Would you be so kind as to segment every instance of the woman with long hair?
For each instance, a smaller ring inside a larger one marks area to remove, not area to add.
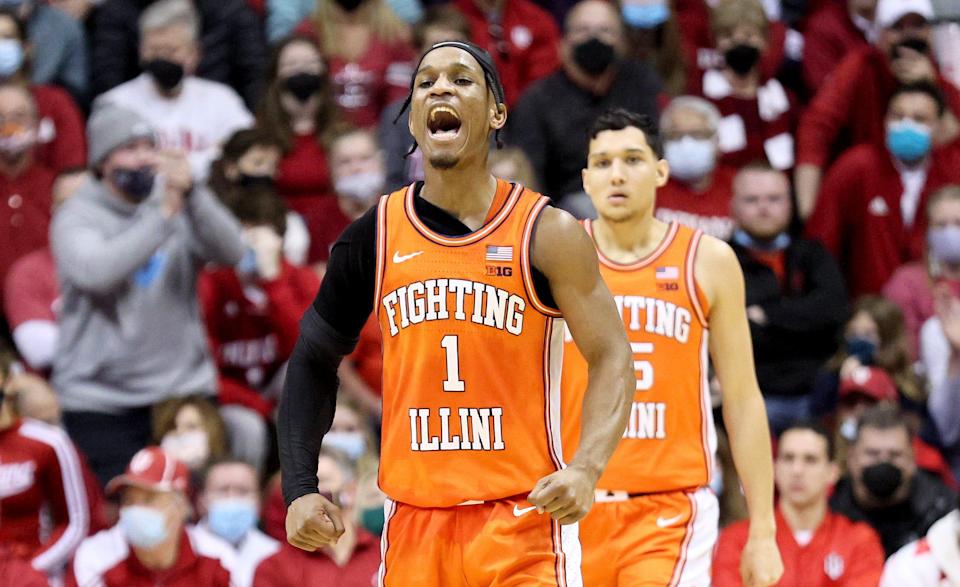
[[[640,0],[620,0],[621,12],[626,28],[631,54],[638,59],[646,61],[657,71],[662,82],[665,93],[672,98],[686,93],[687,75],[684,52],[682,48],[680,31],[672,1],[668,0],[655,0],[651,2]]]
[[[385,0],[318,0],[313,15],[298,26],[297,31],[313,35],[317,39],[328,64],[336,101],[346,117],[353,125],[366,128],[376,125],[380,114],[387,105],[407,95],[415,55],[412,48],[409,29],[396,15]]]
[[[333,191],[327,157],[330,139],[344,125],[333,97],[328,70],[317,42],[307,36],[293,36],[282,41],[275,49],[269,65],[265,94],[257,113],[258,126],[275,134],[283,148],[275,183],[277,194],[282,197],[287,207],[304,217],[310,237],[310,246],[307,257],[308,263],[324,263],[329,256],[329,248],[348,223],[339,208]]]

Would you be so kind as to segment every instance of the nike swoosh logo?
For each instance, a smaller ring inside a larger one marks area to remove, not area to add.
[[[669,518],[658,517],[656,521],[656,525],[660,528],[664,528],[672,526],[677,522],[681,520],[683,516],[682,514]]]
[[[393,258],[393,262],[397,264],[404,262],[422,254],[424,251],[419,251],[415,252],[405,255],[400,255],[398,251],[395,251]]]
[[[515,504],[513,511],[514,517],[520,517],[527,513],[536,509],[536,506],[532,506],[525,508],[521,509]]]

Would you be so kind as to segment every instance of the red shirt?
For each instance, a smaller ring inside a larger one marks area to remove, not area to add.
[[[260,396],[259,391],[267,386],[290,356],[299,334],[299,321],[319,289],[319,279],[310,268],[294,266],[283,260],[280,276],[271,281],[258,281],[248,284],[242,282],[233,268],[223,268],[203,271],[198,281],[198,292],[211,346],[220,376],[220,403],[246,405],[269,417],[274,404]]]
[[[919,336],[920,330],[926,320],[934,315],[933,283],[923,262],[917,261],[902,266],[895,271],[883,288],[882,295],[897,304],[903,312],[905,327],[909,339],[911,350],[911,355],[914,359],[919,357]]]
[[[812,33],[805,36],[802,65],[804,80],[811,92],[815,92],[825,81],[828,76],[847,55],[870,45],[864,35],[854,24],[846,7],[846,3],[828,2],[811,15],[805,28]]]
[[[456,0],[454,4],[469,20],[472,41],[485,49],[492,55],[504,89],[507,106],[513,106],[525,89],[534,82],[554,72],[560,65],[558,49],[560,38],[559,30],[552,16],[529,0],[504,0],[501,17],[502,39],[496,39],[491,32],[489,15],[480,9],[474,0]]]
[[[25,322],[32,320],[56,321],[55,309],[56,301],[59,296],[59,286],[57,281],[55,265],[51,251],[47,246],[20,257],[12,266],[7,274],[4,286],[3,306],[8,324],[12,330]]]
[[[68,93],[59,87],[46,85],[32,85],[30,89],[36,105],[39,122],[38,133],[39,144],[36,149],[36,160],[55,172],[59,172],[66,168],[86,166],[86,140],[82,113]]]
[[[276,182],[276,190],[289,208],[301,214],[307,226],[311,239],[308,262],[326,261],[329,257],[330,248],[349,221],[340,210],[332,187],[329,169],[324,148],[313,134],[294,136],[293,146],[280,162]]]
[[[836,67],[833,74],[819,90],[802,117],[797,132],[797,164],[826,165],[840,146],[836,142],[842,133],[850,146],[868,143],[883,145],[885,138],[884,122],[889,99],[898,84],[890,69],[888,58],[874,46],[867,46],[847,56]],[[938,84],[943,92],[949,109],[956,114],[960,112],[960,90],[941,76],[938,80]]]
[[[904,191],[900,175],[886,149],[870,145],[861,145],[850,150],[835,163],[823,182],[814,212],[806,226],[808,236],[821,241],[834,256],[844,270],[849,292],[852,298],[869,293],[878,293],[896,269],[907,262],[921,259],[925,248],[926,222],[925,208],[929,194],[945,185],[960,181],[960,148],[940,149],[933,151],[912,227],[905,226],[901,212],[901,198]]]
[[[48,587],[49,583],[46,575],[34,569],[26,562],[18,558],[5,548],[0,547],[0,585],[15,585],[18,587]]]
[[[34,420],[19,420],[11,427],[0,432],[0,541],[17,557],[31,561],[34,568],[48,572],[56,570],[65,564],[83,539],[87,536],[89,525],[89,510],[81,464],[73,444],[61,429]]]
[[[49,225],[51,218],[51,190],[54,179],[54,175],[49,169],[38,164],[33,164],[17,177],[0,176],[0,283],[4,282],[7,272],[18,258],[30,252],[47,246]]]
[[[381,394],[383,364],[381,332],[375,314],[371,315],[361,330],[356,348],[347,358],[351,362],[361,378],[374,392]]]
[[[777,586],[782,587],[877,587],[883,568],[884,552],[877,534],[865,523],[855,523],[843,516],[829,511],[806,547],[798,545],[792,530],[778,508],[776,512],[776,540],[784,565],[784,574]],[[739,568],[741,554],[747,541],[750,522],[743,520],[730,525],[720,534],[713,562],[713,587],[738,587],[742,585]]]
[[[697,192],[689,185],[673,178],[668,179],[668,183],[656,191],[655,214],[657,218],[665,222],[677,221],[693,228],[703,230],[705,233],[725,241],[729,239],[734,229],[734,222],[730,217],[730,201],[732,197],[732,182],[737,170],[724,166],[718,166],[714,171],[710,185],[702,192]]]
[[[253,587],[281,587],[296,586],[327,587],[370,587],[375,584],[381,557],[379,539],[358,527],[355,549],[347,563],[342,567],[338,566],[325,551],[320,550],[310,553],[303,551],[284,542],[280,551],[262,562],[257,568],[253,583]]]

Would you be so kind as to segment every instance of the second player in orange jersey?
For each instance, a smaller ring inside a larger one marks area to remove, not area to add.
[[[710,585],[710,564],[717,533],[718,502],[709,487],[716,441],[707,381],[708,361],[711,356],[723,390],[723,411],[751,515],[751,538],[743,554],[744,585],[763,586],[775,583],[783,570],[775,542],[770,445],[763,402],[755,378],[749,331],[745,314],[743,277],[735,254],[725,243],[676,223],[666,224],[653,217],[655,191],[667,181],[669,167],[662,157],[656,128],[647,118],[619,109],[600,116],[592,130],[583,184],[598,213],[598,220],[584,223],[598,250],[603,278],[613,294],[633,352],[637,380],[630,415],[618,447],[598,483],[596,505],[581,525],[584,582],[592,587],[698,587]],[[575,451],[580,444],[580,405],[590,369],[573,344],[566,345],[563,375],[564,452]]]

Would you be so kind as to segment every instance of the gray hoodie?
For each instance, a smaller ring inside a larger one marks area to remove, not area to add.
[[[195,393],[215,394],[217,372],[209,351],[197,300],[196,279],[205,262],[234,266],[244,251],[240,225],[206,188],[196,187],[185,202],[182,212],[166,220],[160,211],[161,179],[148,200],[138,206],[120,199],[101,182],[91,178],[54,215],[50,239],[61,288],[60,335],[51,378],[64,410],[115,413],[128,408],[145,407],[168,398]]]

